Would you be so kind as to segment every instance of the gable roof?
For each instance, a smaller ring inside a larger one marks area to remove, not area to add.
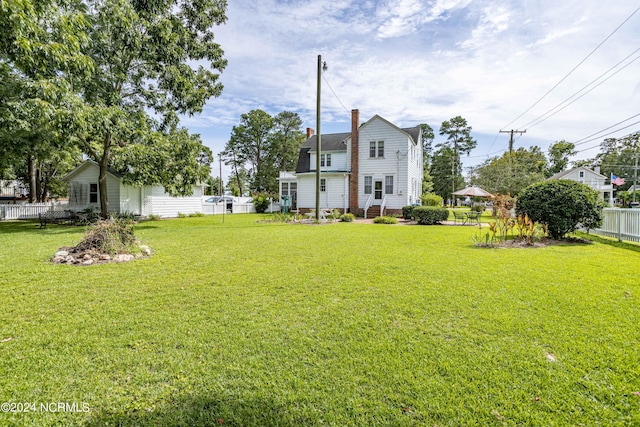
[[[547,179],[552,180],[557,180],[562,179],[566,176],[576,171],[581,170],[588,172],[596,176],[601,179],[607,179],[607,177],[586,167],[576,167],[578,168],[573,168],[568,170],[559,172]]]
[[[370,120],[361,125],[359,129],[366,127],[370,123],[371,123],[375,120],[380,120],[395,129],[405,134],[410,137],[414,144],[419,145],[420,141],[419,142],[421,131],[420,125],[414,127],[408,128],[400,128],[394,124],[382,117],[378,115],[374,115]],[[350,139],[351,135],[349,132],[347,139]]]
[[[351,131],[342,133],[322,134],[321,144],[322,143],[321,151],[325,152],[330,151],[346,151],[348,142],[351,137]],[[316,147],[317,135],[313,135],[302,144],[300,149],[298,161],[296,168],[296,173],[311,172],[310,153],[316,153]],[[369,120],[360,126],[359,130],[375,120],[381,120],[392,127],[407,135],[416,145],[420,145],[420,140],[421,129],[419,125],[411,128],[400,128],[377,114]]]
[[[352,134],[350,133],[345,133],[323,134],[321,139],[322,147],[321,146],[322,151],[346,151],[346,139]],[[309,148],[309,152],[316,152],[316,147],[317,135],[312,135],[300,148]]]
[[[99,164],[93,160],[87,159],[66,175],[61,179],[67,182],[72,180],[75,176],[89,167],[95,167],[99,168]],[[121,179],[122,177],[118,172],[111,168],[108,168],[107,173],[111,175],[117,179]]]

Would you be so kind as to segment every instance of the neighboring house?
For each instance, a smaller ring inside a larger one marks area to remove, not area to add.
[[[613,206],[613,193],[614,189],[612,184],[604,184],[608,178],[598,172],[585,167],[579,167],[557,173],[548,179],[553,180],[566,179],[580,182],[589,186],[598,192],[600,195],[601,200],[609,202],[610,206]]]
[[[402,129],[377,115],[359,127],[359,110],[352,110],[351,133],[322,134],[321,140],[320,167],[321,171],[320,188],[320,208],[338,210],[372,217],[382,214],[401,213],[403,206],[419,203],[422,190],[423,168],[423,156],[421,144],[421,130],[419,126]],[[287,172],[280,175],[280,194],[290,196],[295,207],[302,212],[307,212],[316,207],[316,137],[311,129],[307,129],[307,140],[301,147],[295,175]]]
[[[24,185],[20,182],[16,180],[0,180],[0,204],[7,203],[15,203],[18,201],[22,201],[26,200],[28,192]]]
[[[159,185],[137,187],[123,183],[121,175],[110,168],[107,173],[107,195],[110,212],[121,213],[125,212],[143,216],[154,215],[162,217],[177,217],[179,213],[189,214],[198,212],[202,212],[202,203],[203,187],[197,185],[193,187],[193,195],[186,197],[173,197],[164,191],[163,186]],[[100,209],[100,201],[98,181],[99,173],[99,165],[91,160],[86,160],[62,179],[69,183],[69,209],[78,211],[88,208]]]

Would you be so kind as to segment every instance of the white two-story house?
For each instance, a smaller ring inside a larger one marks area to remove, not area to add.
[[[553,180],[566,179],[580,182],[589,186],[598,192],[601,200],[608,202],[610,206],[613,206],[613,193],[614,189],[612,184],[607,184],[605,183],[608,178],[600,173],[598,169],[595,171],[585,167],[579,167],[568,170],[559,172],[548,179]]]
[[[321,135],[320,166],[321,173],[320,186],[320,209],[334,209],[370,217],[392,213],[400,213],[403,206],[419,203],[422,190],[423,168],[423,154],[421,144],[421,130],[419,126],[402,129],[377,115],[359,126],[359,110],[352,110],[351,132],[345,133],[325,134]],[[295,174],[280,173],[280,194],[288,196],[292,202],[292,208],[307,212],[316,207],[316,135],[308,128],[306,141],[301,147]]]

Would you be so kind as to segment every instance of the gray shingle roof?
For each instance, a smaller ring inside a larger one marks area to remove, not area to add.
[[[349,133],[345,133],[323,134],[321,142],[322,144],[321,151],[346,151],[346,144],[343,142],[351,135],[350,131]],[[316,145],[317,135],[314,135],[308,139],[303,144],[300,148],[309,148],[310,152],[316,152]]]
[[[316,143],[317,135],[313,135],[304,142],[301,147],[297,166],[296,167],[296,173],[301,173],[310,172],[311,168],[310,161],[310,153],[316,151]],[[345,141],[351,136],[351,132],[345,133],[322,134],[322,145],[321,149],[323,152],[330,151],[346,151],[346,145]],[[418,126],[410,128],[402,128],[401,130],[407,133],[419,147],[422,144],[418,139],[419,139],[421,128]]]

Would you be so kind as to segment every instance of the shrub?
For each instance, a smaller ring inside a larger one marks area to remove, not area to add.
[[[408,220],[412,219],[412,212],[415,206],[410,206],[404,206],[402,209],[402,215],[404,219]]]
[[[473,212],[477,212],[482,213],[484,212],[486,208],[485,208],[484,204],[475,204],[471,206],[470,210]]]
[[[397,218],[388,216],[379,216],[375,218],[374,218],[373,222],[377,224],[397,224],[398,222]]]
[[[340,216],[340,221],[345,222],[353,222],[355,219],[355,215],[351,213],[345,213]]]
[[[133,229],[134,222],[124,219],[117,219],[113,220],[107,220],[99,221],[86,232],[82,241],[74,248],[76,252],[93,251],[97,251],[108,254],[129,253],[134,253],[139,251]]]
[[[440,196],[436,194],[432,193],[428,193],[421,196],[422,204],[424,206],[428,206],[443,207],[443,198]]]
[[[339,219],[341,216],[341,212],[337,209],[333,209],[329,215],[328,214],[327,219],[332,220],[332,221],[335,220]]]
[[[420,225],[431,225],[438,224],[448,219],[449,213],[448,209],[443,207],[425,206],[418,206],[413,209],[412,214],[413,219],[417,221]]]
[[[269,206],[271,199],[270,193],[263,192],[261,193],[254,193],[252,197],[253,199],[253,203],[257,213],[264,213]]]
[[[203,217],[206,215],[202,212],[195,212],[188,215],[190,217]]]
[[[598,193],[586,185],[575,181],[567,180],[553,180],[534,184],[526,188],[519,194],[516,206],[517,215],[527,215],[532,221],[541,223],[546,225],[549,236],[557,240],[565,237],[567,233],[575,231],[581,225],[588,229],[595,228],[601,225],[603,220],[603,204],[598,198]]]

